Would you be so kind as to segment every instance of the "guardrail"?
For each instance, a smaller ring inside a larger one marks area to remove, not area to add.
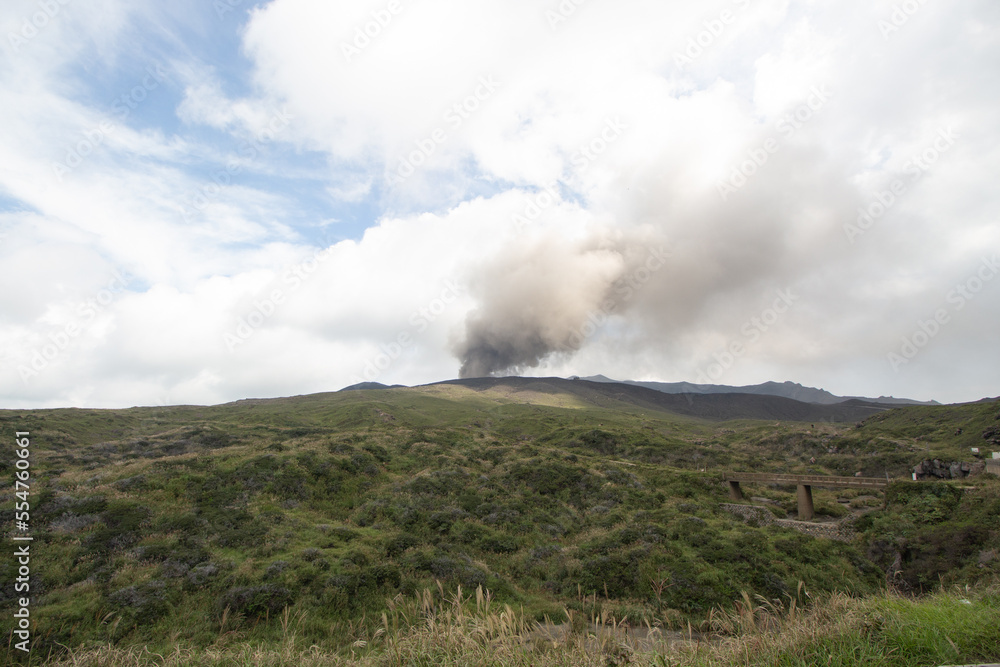
[[[785,474],[726,472],[723,476],[723,481],[734,482],[798,485],[819,486],[845,488],[884,488],[888,486],[891,480],[883,478],[859,477],[849,477],[822,475],[801,475]]]

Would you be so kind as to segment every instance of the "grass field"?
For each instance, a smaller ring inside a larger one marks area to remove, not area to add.
[[[998,425],[998,403],[893,409],[854,424],[698,419],[607,397],[500,386],[481,391],[453,384],[417,388],[346,392],[203,407],[0,411],[3,429],[32,432],[32,662],[63,660],[63,664],[323,664],[355,658],[371,664],[809,664],[826,650],[822,664],[925,664],[984,659],[996,653],[1000,526],[1000,483],[990,474],[958,481],[894,485],[885,498],[856,491],[814,489],[819,520],[852,520],[857,536],[849,543],[812,538],[786,528],[749,526],[718,508],[728,497],[718,475],[726,469],[903,477],[920,460],[971,461],[970,446],[992,446],[982,435]],[[594,619],[664,633],[722,632],[721,640],[650,656],[609,636],[590,640],[585,630]],[[746,495],[782,518],[795,511],[795,488],[749,486]],[[568,624],[577,630],[557,647],[531,634],[542,623]],[[14,593],[6,587],[0,597],[3,617],[11,619]],[[16,566],[11,558],[0,561],[0,580],[13,581]],[[0,479],[12,486],[13,461],[0,461]],[[26,657],[8,645],[3,660],[24,663]],[[0,509],[7,526],[13,519],[12,504]]]
[[[63,666],[200,665],[256,665],[279,667],[333,665],[412,665],[583,666],[634,665],[702,667],[740,666],[875,665],[887,667],[914,667],[995,660],[1000,653],[1000,596],[995,586],[972,590],[941,591],[917,600],[884,593],[859,599],[840,594],[827,595],[802,609],[792,601],[782,606],[744,596],[732,608],[712,615],[704,624],[708,633],[681,639],[651,650],[614,633],[615,620],[605,617],[603,629],[577,628],[559,643],[543,640],[511,608],[495,608],[482,593],[464,598],[459,591],[449,599],[429,592],[421,602],[393,604],[374,633],[359,632],[349,651],[331,652],[300,641],[297,632],[303,618],[287,612],[279,619],[283,636],[272,641],[256,643],[234,639],[221,632],[216,644],[203,648],[179,648],[159,654],[144,648],[99,647],[78,649],[51,664]]]

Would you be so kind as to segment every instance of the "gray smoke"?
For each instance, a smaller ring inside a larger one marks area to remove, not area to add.
[[[662,242],[657,243],[649,234],[628,236],[599,230],[583,240],[570,243],[555,235],[523,239],[497,254],[487,266],[481,268],[470,286],[481,304],[466,320],[464,340],[455,346],[454,351],[461,361],[460,378],[517,373],[535,367],[550,355],[575,353],[603,321],[625,309],[637,289],[665,264],[668,252]]]
[[[791,289],[801,307],[762,337],[756,350],[785,345],[782,335],[795,315],[812,313],[820,303],[828,315],[798,335],[808,345],[821,344],[830,330],[851,319],[854,297],[837,289],[832,276],[871,274],[879,245],[851,244],[844,239],[843,222],[853,220],[862,201],[856,187],[842,179],[839,164],[823,160],[812,148],[787,146],[748,184],[724,202],[713,189],[693,196],[684,190],[684,179],[667,173],[630,177],[631,192],[608,217],[634,221],[611,229],[595,229],[569,243],[558,231],[537,231],[530,242],[520,237],[482,266],[466,282],[479,305],[466,319],[463,339],[452,348],[461,363],[461,377],[516,374],[560,355],[570,356],[590,341],[605,321],[612,319],[606,342],[627,358],[642,354],[660,364],[653,369],[658,375],[695,364],[695,372],[715,359],[710,355],[735,343],[750,345],[743,325],[772,303],[778,290]],[[692,358],[692,348],[703,348]]]

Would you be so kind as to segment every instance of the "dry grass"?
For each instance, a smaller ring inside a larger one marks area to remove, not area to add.
[[[136,667],[150,665],[168,667],[221,665],[279,667],[310,667],[324,665],[359,665],[366,667],[420,665],[528,667],[640,665],[680,667],[764,666],[825,664],[846,665],[903,665],[942,664],[950,657],[975,660],[989,657],[992,650],[1000,651],[1000,592],[995,586],[978,591],[942,591],[929,598],[914,600],[888,593],[860,600],[837,592],[804,608],[791,599],[783,606],[745,594],[731,610],[715,610],[702,629],[713,634],[712,641],[680,641],[646,651],[617,631],[615,618],[594,618],[601,630],[570,616],[569,632],[557,641],[508,605],[498,606],[488,592],[478,589],[471,595],[427,590],[415,597],[390,599],[379,623],[349,622],[351,644],[338,652],[301,644],[295,633],[303,618],[287,609],[279,620],[284,638],[277,644],[249,645],[221,627],[218,644],[203,649],[179,648],[159,654],[146,648],[105,646],[77,649],[51,664],[59,666]]]

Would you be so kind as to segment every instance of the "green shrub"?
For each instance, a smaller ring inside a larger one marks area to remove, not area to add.
[[[609,456],[617,454],[619,448],[617,439],[613,434],[597,429],[596,429],[580,435],[580,441],[582,445],[597,452],[597,453]]]
[[[125,501],[116,500],[107,505],[107,509],[100,514],[101,525],[86,536],[84,543],[87,552],[97,554],[105,558],[114,552],[130,547],[140,540],[140,529],[148,519],[151,513],[150,508]]]
[[[409,533],[400,533],[387,540],[385,546],[385,553],[388,558],[395,558],[401,555],[410,548],[418,546],[421,542],[416,537]]]
[[[125,627],[146,625],[165,615],[169,610],[164,582],[156,580],[152,580],[139,585],[135,585],[120,589],[108,596],[108,602],[121,615]]]
[[[522,482],[531,489],[540,494],[557,494],[564,491],[572,492],[580,490],[576,488],[584,478],[583,472],[579,467],[556,461],[543,461],[533,460],[528,462],[515,464],[511,469],[509,475],[512,480]]]
[[[230,588],[219,599],[217,605],[217,611],[221,614],[227,609],[236,614],[240,614],[247,618],[272,617],[277,615],[283,609],[294,602],[293,597],[287,588],[270,584],[255,586]]]

